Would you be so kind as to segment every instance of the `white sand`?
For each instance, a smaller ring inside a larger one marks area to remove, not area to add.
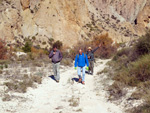
[[[24,97],[26,99],[13,99],[13,101],[8,102],[4,102],[0,100],[0,113],[75,113],[79,112],[86,113],[122,113],[122,109],[118,106],[112,103],[108,102],[106,96],[104,95],[105,91],[103,90],[99,97],[96,92],[95,89],[96,87],[94,81],[97,72],[104,69],[105,65],[105,63],[109,60],[98,60],[97,62],[97,66],[95,66],[95,72],[93,76],[91,75],[87,75],[86,73],[85,81],[85,85],[83,85],[74,81],[74,82],[70,79],[74,78],[78,78],[76,69],[75,71],[73,67],[69,67],[64,70],[61,69],[61,76],[60,83],[56,83],[55,81],[48,77],[44,78],[42,84],[38,86],[39,87],[35,89],[29,88],[27,93],[23,94],[20,94],[16,93],[16,95]],[[104,63],[99,63],[102,62]],[[99,84],[102,85],[104,84]],[[75,105],[70,105],[73,104]]]

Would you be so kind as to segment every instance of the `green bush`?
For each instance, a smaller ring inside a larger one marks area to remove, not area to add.
[[[53,45],[54,41],[53,37],[52,39],[51,37],[48,42],[50,44],[48,45]]]
[[[137,60],[137,61],[129,63],[128,66],[123,65],[125,64],[121,65],[122,64],[118,65],[119,67],[117,71],[116,69],[115,75],[113,79],[129,86],[136,86],[142,82],[149,81],[150,79],[150,62],[149,64],[150,60],[150,55],[146,55],[142,57]]]
[[[42,42],[43,45],[47,45],[46,44],[45,40],[44,42]]]
[[[139,38],[138,42],[136,43],[134,47],[135,47],[136,52],[140,55],[144,55],[150,53],[150,31],[149,31],[146,33],[147,34]]]
[[[129,48],[124,48],[118,51],[117,52],[113,59],[114,60],[120,59],[118,58],[124,55],[128,56],[128,54],[129,54],[131,49]]]
[[[32,40],[36,40],[36,37],[34,36],[33,35]]]
[[[126,57],[127,57],[126,60],[121,60],[123,61],[119,63],[121,63],[126,65],[126,64],[134,61],[138,59],[139,56],[138,53],[137,53],[135,48],[133,47],[129,48],[128,46],[128,48],[124,48],[118,51],[116,54],[113,58],[114,61],[119,61],[121,58]]]
[[[22,50],[26,53],[31,52],[32,42],[27,41],[24,46],[23,48],[22,46]]]
[[[130,68],[130,72],[129,70],[131,76],[135,76],[136,80],[137,78],[138,80],[143,82],[148,81],[150,80],[150,54],[149,54],[147,55],[146,55],[141,58],[135,62],[132,63]]]
[[[110,95],[114,97],[113,99],[122,96],[123,88],[124,87],[133,87],[133,86],[137,88],[137,90],[132,94],[131,98],[136,99],[141,99],[145,100],[145,103],[138,107],[131,110],[129,110],[129,112],[134,113],[150,113],[150,90],[150,30],[147,34],[138,39],[132,47],[123,49],[118,51],[111,62],[109,64],[110,67],[112,67],[109,73],[113,71],[113,75],[111,76],[115,82],[111,86],[109,89]]]
[[[139,38],[137,41],[133,46],[134,47],[130,47],[124,48],[118,51],[114,57],[113,58],[114,62],[115,61],[119,60],[122,56],[126,56],[129,58],[127,59],[128,63],[129,63],[137,60],[140,56],[150,53],[150,31],[148,32],[147,33],[147,34]]]

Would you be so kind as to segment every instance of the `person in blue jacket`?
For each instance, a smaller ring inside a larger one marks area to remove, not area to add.
[[[83,84],[85,84],[85,67],[87,64],[87,71],[89,68],[89,64],[87,55],[83,53],[82,49],[79,49],[79,54],[76,55],[75,60],[75,64],[74,65],[76,70],[77,68],[77,72],[79,77],[79,82]],[[81,75],[81,69],[82,71],[82,78]]]

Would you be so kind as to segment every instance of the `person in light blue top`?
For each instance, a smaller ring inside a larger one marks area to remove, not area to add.
[[[87,66],[87,71],[89,68],[89,64],[87,55],[83,53],[82,49],[79,49],[79,54],[76,55],[75,60],[75,65],[74,63],[75,68],[75,70],[76,68],[78,73],[79,79],[80,84],[82,81],[82,84],[85,84],[85,66]],[[82,78],[81,75],[81,69],[82,71]]]

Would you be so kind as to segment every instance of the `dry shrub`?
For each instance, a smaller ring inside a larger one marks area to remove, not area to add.
[[[35,82],[39,84],[43,83],[42,82],[42,77],[40,76],[31,76],[31,79]]]
[[[147,103],[144,104],[144,105],[138,106],[138,107],[134,108],[130,111],[131,113],[150,113],[150,99],[148,101]],[[150,97],[149,97],[150,98]]]
[[[42,49],[38,49],[34,47],[31,47],[31,49],[32,57],[37,58],[39,58],[43,56],[44,54],[45,56],[45,51]]]
[[[38,49],[34,47],[31,47],[31,52],[33,53],[40,54],[44,54],[44,50],[42,49]]]
[[[74,60],[76,55],[78,54],[79,49],[82,49],[84,53],[86,53],[88,48],[88,47],[92,47],[94,49],[99,46],[100,43],[103,46],[99,48],[95,53],[95,57],[104,58],[110,58],[117,50],[117,46],[118,46],[117,44],[113,44],[113,40],[108,36],[108,33],[98,36],[96,36],[92,39],[94,40],[83,42],[84,41],[80,42],[79,42],[66,52],[67,51],[62,52],[65,54],[63,56],[66,58],[70,58]]]
[[[79,42],[71,48],[65,48],[67,47],[63,48],[62,49],[63,58],[71,59],[74,60],[76,55],[78,54],[79,49],[83,49],[83,52],[86,53],[86,50],[88,46],[87,43],[83,42]]]
[[[73,62],[74,61],[70,58],[64,58],[63,60],[62,58],[61,64],[65,66],[71,66]]]
[[[124,86],[124,84],[123,86],[120,82],[116,82],[111,86],[110,86],[108,90],[110,95],[109,100],[115,100],[119,99],[123,96],[126,95],[127,92],[124,90],[123,91]]]
[[[1,38],[0,41],[0,59],[3,60],[8,58],[7,54],[7,50],[5,40],[4,42]]]
[[[120,63],[120,62],[124,62],[119,60],[116,62],[119,62],[120,65],[114,65],[114,69],[115,67],[117,68],[118,66],[118,68],[115,73],[115,75],[113,79],[116,81],[121,82],[121,83],[126,85],[129,86],[137,86],[142,83],[143,84],[145,82],[150,80],[150,63],[149,65],[150,59],[150,55],[146,55],[140,58],[136,61],[129,63],[126,67],[125,65]]]
[[[135,76],[135,78],[139,80],[141,82],[149,81],[150,79],[150,75],[149,77],[150,73],[150,55],[146,55],[144,56],[135,62],[133,62],[131,67],[130,68],[130,74],[131,76]]]
[[[79,106],[80,102],[80,98],[77,98],[73,96],[72,97],[70,100],[67,100],[70,102],[70,106],[75,107]]]
[[[100,44],[103,46],[101,47],[100,48],[96,54],[97,57],[106,58],[110,58],[113,54],[114,56],[114,54],[117,50],[117,46],[119,45],[115,44],[117,43],[113,44],[113,40],[109,37],[108,33],[104,34],[98,36],[95,36],[93,39],[92,44],[94,47],[99,45]]]
[[[35,47],[32,46],[31,48],[31,52],[28,52],[27,55],[21,55],[18,59],[19,61],[23,61],[28,60],[26,61],[34,60],[41,59],[46,56],[48,55],[48,51],[47,50]]]
[[[3,98],[1,99],[4,101],[10,101],[12,97],[8,94],[5,94]]]
[[[139,55],[144,55],[150,53],[150,30],[148,31],[147,32],[144,36],[143,36],[139,38],[137,43],[136,43],[134,47],[136,51]]]
[[[38,76],[34,76],[30,75],[32,76],[25,75],[23,76],[22,77],[22,81],[14,79],[13,79],[9,82],[4,83],[4,85],[6,85],[7,86],[9,91],[13,91],[21,93],[25,93],[26,92],[28,87],[33,87],[34,86],[34,82],[35,83],[41,84],[42,80],[42,77]]]
[[[42,67],[43,65],[43,63],[39,61],[33,61],[32,64],[34,67]]]
[[[115,81],[113,85],[110,88],[110,94],[114,96],[112,97],[119,97],[120,95],[121,94],[117,92],[122,92],[123,88],[118,88],[121,86],[127,87],[131,87],[133,86],[137,88],[137,90],[132,94],[131,99],[136,100],[141,99],[145,100],[143,105],[137,107],[130,110],[129,111],[129,112],[134,113],[150,113],[150,75],[150,51],[150,31],[148,31],[147,34],[138,39],[137,42],[135,42],[133,46],[129,48],[125,48],[117,52],[117,53],[109,65],[111,66],[114,72],[113,77],[114,81]]]

